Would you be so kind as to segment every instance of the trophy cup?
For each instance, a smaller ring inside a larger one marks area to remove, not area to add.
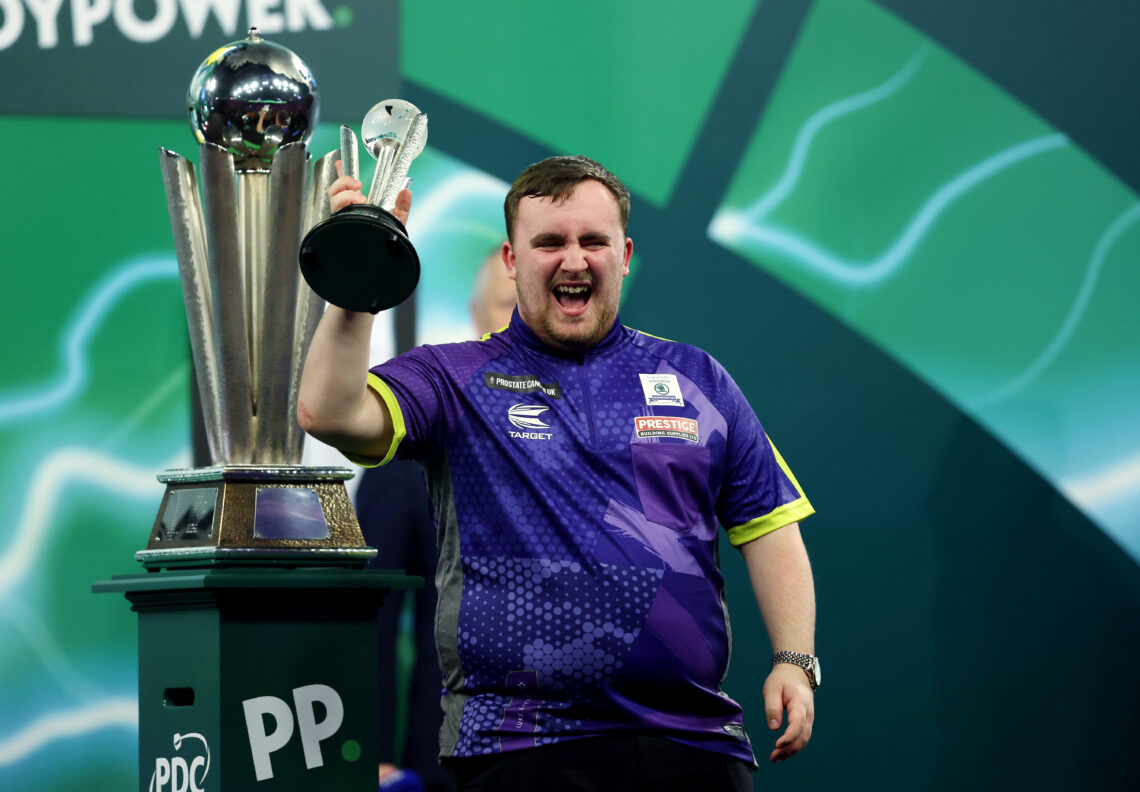
[[[422,152],[427,136],[427,116],[406,100],[391,99],[376,103],[366,114],[361,131],[365,148],[377,161],[366,203],[350,205],[314,226],[302,241],[299,255],[301,272],[316,294],[333,304],[352,311],[377,313],[400,304],[415,290],[420,274],[419,259],[403,225],[392,213],[398,194],[409,182],[407,174],[412,161]],[[343,175],[359,179],[356,136],[347,126],[341,126],[341,155]]]
[[[320,98],[311,72],[292,51],[267,41],[252,27],[247,38],[219,48],[202,63],[190,83],[187,99],[190,122],[200,146],[201,202],[194,165],[174,152],[161,148],[160,159],[183,291],[199,394],[211,460],[210,467],[166,471],[158,477],[168,486],[147,546],[135,555],[147,568],[284,562],[361,566],[376,553],[366,546],[343,481],[354,475],[352,469],[300,467],[303,435],[295,416],[301,366],[325,303],[299,279],[296,259],[300,235],[328,214],[325,192],[335,177],[335,151],[316,162],[310,178],[306,143],[316,125]]]

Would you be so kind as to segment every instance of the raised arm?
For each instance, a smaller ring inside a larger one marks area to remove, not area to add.
[[[367,385],[368,360],[374,315],[352,312],[330,305],[324,313],[315,333],[303,368],[298,397],[297,420],[304,430],[317,439],[343,451],[381,459],[386,455],[393,437],[392,417],[380,397]],[[334,212],[350,204],[364,202],[359,180],[341,176],[329,189],[330,205]],[[393,213],[406,225],[411,203],[411,193],[405,189],[399,196]]]
[[[792,523],[762,536],[741,546],[755,595],[774,651],[792,651],[814,655],[815,601],[813,578],[808,558],[797,523]],[[789,758],[803,748],[810,739],[814,720],[814,695],[804,670],[795,665],[781,663],[772,667],[763,688],[766,718],[769,728],[776,731],[782,723],[784,710],[788,712],[788,728],[778,739],[769,758],[774,762]]]

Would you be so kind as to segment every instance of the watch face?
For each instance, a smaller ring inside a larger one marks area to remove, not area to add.
[[[812,657],[812,670],[816,688],[821,684],[821,675],[819,659],[816,657]]]

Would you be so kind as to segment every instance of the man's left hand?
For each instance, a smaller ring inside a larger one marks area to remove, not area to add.
[[[814,719],[814,695],[804,670],[790,663],[778,663],[772,669],[763,687],[766,717],[770,730],[777,731],[782,724],[784,711],[788,714],[788,727],[777,740],[769,758],[771,762],[786,760],[803,749],[811,738]]]

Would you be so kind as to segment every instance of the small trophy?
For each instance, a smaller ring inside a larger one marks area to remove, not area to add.
[[[413,292],[419,280],[420,268],[418,256],[402,223],[391,213],[399,193],[409,182],[407,174],[412,162],[422,151],[427,139],[427,115],[406,100],[392,99],[377,103],[365,116],[361,130],[365,148],[377,161],[366,203],[348,206],[314,226],[302,241],[299,255],[301,272],[315,293],[334,305],[353,311],[377,313],[400,304]],[[359,179],[357,160],[357,138],[350,128],[341,126],[341,158],[343,174]]]
[[[202,63],[191,81],[187,99],[190,122],[200,146],[201,201],[194,164],[174,152],[161,148],[160,159],[179,268],[206,434],[212,463],[210,467],[166,471],[158,477],[168,486],[147,546],[136,556],[147,568],[258,563],[362,565],[376,552],[366,546],[343,482],[353,476],[352,469],[300,467],[304,435],[295,418],[300,371],[324,304],[299,278],[295,259],[302,233],[328,214],[325,192],[335,178],[335,151],[316,162],[310,179],[306,143],[316,125],[320,99],[311,71],[292,51],[264,40],[253,27],[247,38],[219,48]]]

